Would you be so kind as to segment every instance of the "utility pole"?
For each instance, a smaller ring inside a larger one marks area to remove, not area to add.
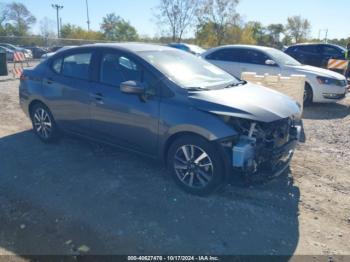
[[[323,42],[327,43],[328,35],[328,29],[319,29],[318,38],[320,41],[321,39],[321,33],[324,32],[325,34],[325,38],[324,36]]]
[[[56,4],[52,4],[52,6],[55,10],[56,8],[57,22],[57,38],[61,37],[60,36],[60,23],[59,14],[59,10],[63,9],[63,6],[61,5]]]
[[[88,31],[90,31],[90,24],[89,11],[88,0],[86,0],[86,5],[87,19]]]

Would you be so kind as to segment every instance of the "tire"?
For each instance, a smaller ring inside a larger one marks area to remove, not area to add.
[[[40,140],[46,143],[49,143],[57,141],[60,137],[60,132],[55,121],[53,116],[49,109],[45,105],[41,103],[37,103],[32,107],[30,111],[30,115],[32,123],[34,133],[38,136]]]
[[[220,153],[216,150],[215,146],[211,144],[203,138],[193,135],[187,135],[178,138],[173,142],[168,151],[167,158],[167,165],[176,184],[185,191],[189,193],[201,196],[209,195],[219,189],[223,185],[224,177],[224,166],[220,157]]]
[[[312,104],[313,100],[313,92],[311,86],[307,83],[305,84],[304,95],[304,101],[303,99],[304,106],[308,106]]]

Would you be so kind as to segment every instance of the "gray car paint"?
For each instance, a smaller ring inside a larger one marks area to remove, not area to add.
[[[29,81],[21,81],[20,88],[20,101],[23,109],[27,114],[30,105],[35,100],[41,101],[49,107],[58,123],[68,123],[73,124],[75,128],[68,130],[78,134],[82,133],[96,140],[128,148],[149,155],[162,158],[169,141],[176,135],[191,132],[202,136],[211,141],[233,136],[238,133],[216,115],[226,115],[266,122],[270,122],[278,119],[300,115],[300,110],[296,103],[286,96],[266,88],[250,84],[220,90],[189,92],[168,79],[155,68],[137,55],[137,51],[172,49],[167,47],[147,44],[109,44],[93,45],[69,49],[53,56],[33,70],[24,70]],[[113,99],[109,96],[113,90],[118,94],[118,89],[111,89],[103,94],[108,96],[106,100],[107,106],[91,118],[91,113],[96,109],[96,99],[90,94],[100,85],[95,78],[95,73],[91,71],[91,80],[74,84],[74,80],[63,80],[57,79],[48,66],[52,60],[59,56],[86,50],[102,51],[106,49],[112,49],[134,57],[159,79],[160,88],[165,95],[150,97],[144,102],[134,95],[124,94]],[[54,82],[47,86],[45,81]],[[63,95],[67,90],[71,90],[67,95]],[[39,88],[40,79],[44,80]],[[98,136],[96,128],[100,131]],[[127,98],[127,103],[122,101]],[[101,129],[97,128],[100,123]]]
[[[300,108],[297,103],[285,95],[264,87],[249,83],[244,85],[224,89],[207,91],[195,92],[190,94],[191,102],[198,108],[202,110],[221,115],[226,115],[258,121],[265,122],[272,122],[282,118],[286,118],[292,116],[298,120],[300,117]]]

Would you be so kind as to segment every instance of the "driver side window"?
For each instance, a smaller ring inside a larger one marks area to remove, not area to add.
[[[113,53],[103,55],[101,62],[100,73],[100,82],[109,85],[119,87],[122,82],[129,81],[136,81],[145,84],[147,89],[147,93],[154,95],[156,94],[155,85],[155,80],[153,76],[144,69],[137,63],[128,57],[124,55]]]
[[[270,58],[266,56],[266,55],[259,51],[251,50],[244,50],[243,55],[241,56],[245,57],[243,59],[243,63],[255,64],[260,65],[265,65],[266,60],[270,59]]]

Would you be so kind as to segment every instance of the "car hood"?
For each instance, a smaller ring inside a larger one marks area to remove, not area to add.
[[[247,83],[247,84],[235,87],[217,90],[188,92],[190,101],[197,109],[212,113],[219,115],[231,116],[265,122],[270,122],[285,118],[294,116],[298,120],[301,115],[301,110],[299,104],[287,96],[273,90],[255,84]]]
[[[340,74],[333,71],[317,67],[306,65],[302,65],[298,66],[286,66],[289,68],[293,69],[297,71],[297,73],[304,74],[312,74],[318,76],[328,77],[333,78],[339,80],[344,80],[344,76]]]

